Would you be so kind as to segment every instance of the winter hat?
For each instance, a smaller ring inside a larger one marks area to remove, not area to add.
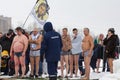
[[[114,35],[115,31],[114,28],[111,28],[107,31],[113,33]]]

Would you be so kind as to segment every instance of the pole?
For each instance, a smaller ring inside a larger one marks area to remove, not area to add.
[[[37,0],[32,9],[26,18],[22,26],[24,28],[25,25],[32,11],[36,5],[39,0]]]
[[[30,12],[27,17],[22,26],[24,28],[25,25],[31,13],[32,12]]]

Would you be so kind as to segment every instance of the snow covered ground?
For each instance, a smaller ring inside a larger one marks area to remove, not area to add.
[[[107,73],[100,77],[99,80],[120,80],[120,59],[116,60],[114,60],[113,63],[113,69],[114,73],[113,74]]]
[[[115,60],[114,63],[114,72],[115,73],[111,74],[108,72],[104,72],[98,73],[92,72],[92,69],[90,75],[90,79],[92,79],[97,80],[95,79],[104,80],[120,80],[120,58],[119,60]],[[79,75],[79,77],[75,78],[73,75],[73,78],[69,78],[68,80],[80,80],[81,76]],[[0,76],[0,78],[10,78],[13,76]],[[45,77],[49,75],[47,75],[43,75],[40,77],[45,78],[47,78]],[[60,72],[62,71],[58,70],[58,76],[62,73]],[[64,71],[64,75],[66,73],[65,69]],[[29,76],[30,72],[26,75]],[[101,67],[100,70],[101,71],[102,71]],[[79,72],[77,73],[79,74]],[[101,63],[102,65],[102,62]]]
[[[111,74],[107,72],[95,73],[91,72],[90,79],[97,80],[95,79],[104,80],[120,80],[120,73],[117,73]],[[76,77],[78,78],[72,77],[74,78],[67,78],[70,80],[78,80],[82,77]],[[9,79],[13,76],[0,76],[0,78],[5,78],[3,79],[8,78],[6,79],[10,78]],[[46,76],[47,75],[42,75],[42,78],[45,78]]]

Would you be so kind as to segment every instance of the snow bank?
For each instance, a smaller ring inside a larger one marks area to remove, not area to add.
[[[120,80],[120,59],[118,60],[113,61],[113,69],[114,73],[112,74],[108,73],[110,74],[105,74],[104,76],[99,79],[100,80]]]
[[[120,73],[120,59],[113,61],[113,69],[114,73]]]

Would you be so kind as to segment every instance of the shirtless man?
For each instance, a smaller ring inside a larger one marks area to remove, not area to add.
[[[84,28],[84,33],[85,37],[83,38],[82,45],[83,54],[84,58],[85,70],[85,77],[82,79],[86,80],[89,80],[90,70],[90,63],[92,55],[92,53],[94,45],[92,36],[89,34],[89,29],[88,28]]]
[[[39,65],[38,65],[40,61],[40,52],[42,37],[42,35],[40,35],[39,30],[36,28],[35,27],[32,33],[29,38],[30,48],[30,60],[31,68],[31,72],[30,77],[34,77],[34,69],[35,71],[35,76],[37,79],[39,70]],[[34,66],[34,64],[35,64],[35,65]]]
[[[25,69],[26,71],[25,62],[25,55],[28,45],[28,40],[26,36],[22,34],[24,33],[22,33],[23,29],[21,27],[17,27],[16,29],[17,37],[16,35],[12,43],[10,53],[11,58],[13,53],[14,55],[15,69],[15,77],[18,77],[19,66],[19,62],[20,62],[22,69],[22,73],[21,78],[25,77]]]

